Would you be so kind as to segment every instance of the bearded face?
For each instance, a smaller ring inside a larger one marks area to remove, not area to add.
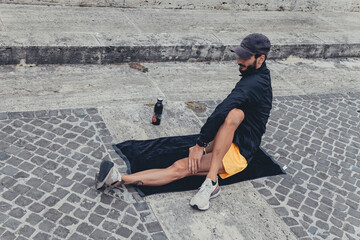
[[[254,58],[252,63],[251,63],[247,65],[244,65],[247,63],[238,63],[239,67],[239,70],[242,75],[255,70],[256,68],[256,59]]]

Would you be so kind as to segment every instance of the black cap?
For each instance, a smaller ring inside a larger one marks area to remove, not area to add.
[[[231,50],[231,51],[236,53],[240,58],[244,59],[248,59],[253,56],[257,54],[262,55],[266,55],[269,53],[271,45],[270,41],[265,35],[258,33],[254,33],[249,35],[244,38],[240,45]]]

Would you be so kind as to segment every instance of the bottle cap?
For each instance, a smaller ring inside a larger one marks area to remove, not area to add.
[[[157,98],[157,102],[158,101],[162,102],[164,100],[161,98]]]

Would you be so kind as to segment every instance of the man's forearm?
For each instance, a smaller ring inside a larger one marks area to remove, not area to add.
[[[210,142],[208,148],[207,146],[205,150],[207,154],[208,153],[209,153],[213,151],[214,146],[213,142],[214,144],[214,141],[212,141]]]

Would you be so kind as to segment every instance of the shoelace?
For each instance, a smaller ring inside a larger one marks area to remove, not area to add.
[[[211,188],[206,186],[210,184],[206,184],[208,183],[207,181],[205,185],[204,183],[200,188],[199,192],[203,193],[205,191],[209,194],[213,193],[212,192]],[[209,191],[206,191],[207,190]]]

